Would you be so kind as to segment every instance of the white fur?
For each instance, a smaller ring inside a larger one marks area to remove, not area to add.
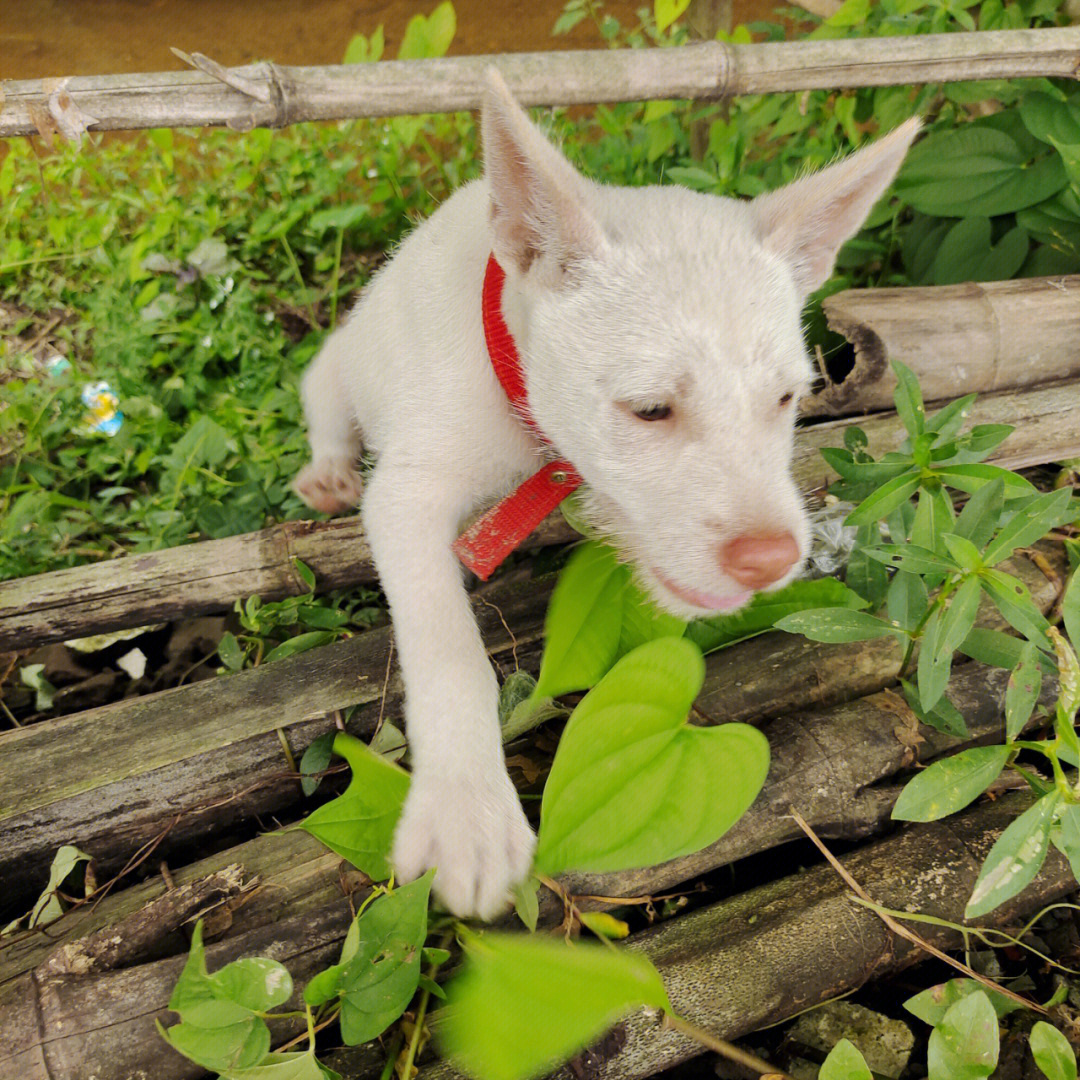
[[[807,547],[807,522],[790,470],[796,400],[812,375],[799,326],[804,297],[827,278],[835,255],[891,181],[919,125],[915,120],[846,160],[750,203],[700,195],[677,187],[609,188],[581,178],[530,122],[492,71],[483,107],[486,177],[461,189],[407,239],[309,368],[302,387],[314,459],[297,480],[298,491],[318,510],[343,510],[359,498],[359,438],[378,460],[361,506],[364,523],[391,611],[406,690],[406,717],[414,764],[411,789],[395,840],[394,863],[402,880],[437,866],[436,890],[451,911],[491,918],[530,868],[534,840],[504,766],[497,715],[497,687],[450,546],[466,516],[540,467],[546,450],[514,416],[491,368],[483,339],[480,298],[486,260],[493,250],[507,274],[502,307],[522,357],[532,414],[559,454],[572,462],[587,482],[592,514],[637,569],[641,581],[662,607],[686,618],[740,606],[750,594],[729,554],[736,539],[759,562],[763,535],[792,538],[801,558],[764,572],[777,588],[796,574]],[[674,410],[667,420],[644,421],[633,412],[664,403]]]

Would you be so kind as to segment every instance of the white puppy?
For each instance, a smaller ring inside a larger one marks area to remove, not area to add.
[[[302,382],[313,459],[296,480],[299,493],[317,510],[333,512],[356,504],[362,491],[356,465],[361,443],[378,457],[362,503],[363,521],[391,610],[406,693],[406,719],[414,766],[411,790],[396,834],[393,861],[403,881],[437,866],[435,889],[452,912],[491,917],[530,868],[534,839],[504,765],[497,714],[497,682],[474,621],[452,545],[465,517],[535,471],[553,452],[573,465],[587,485],[589,507],[661,608],[687,618],[736,609],[758,589],[781,586],[795,575],[807,549],[807,522],[790,470],[797,401],[811,374],[799,323],[805,297],[827,279],[837,252],[889,186],[918,128],[917,119],[837,164],[747,203],[673,187],[612,188],[582,178],[533,125],[492,69],[482,107],[486,177],[462,188],[405,241],[313,363]],[[488,357],[480,311],[485,268],[492,255],[506,273],[500,308],[520,354],[530,413],[546,443],[511,406]]]

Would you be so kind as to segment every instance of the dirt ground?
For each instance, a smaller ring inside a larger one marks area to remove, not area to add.
[[[430,12],[437,0],[204,0],[4,0],[0,7],[0,78],[22,79],[177,69],[183,66],[168,47],[204,52],[225,65],[237,65],[267,58],[286,65],[326,65],[340,62],[348,41],[355,33],[371,33],[382,23],[387,40],[386,57],[395,56],[409,17],[418,12]],[[562,0],[524,3],[519,0],[455,0],[459,30],[450,52],[461,55],[550,49],[600,47],[603,43],[595,24],[587,19],[568,35],[553,38],[550,31],[563,7]],[[768,17],[774,6],[773,0],[735,0],[735,23]],[[604,11],[617,17],[626,26],[634,25],[641,0],[606,0]]]

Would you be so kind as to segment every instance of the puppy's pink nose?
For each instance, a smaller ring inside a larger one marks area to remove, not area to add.
[[[755,590],[761,589],[783,577],[800,558],[799,548],[793,535],[787,531],[780,533],[747,534],[736,537],[722,545],[720,549],[720,560],[723,571],[742,585]]]

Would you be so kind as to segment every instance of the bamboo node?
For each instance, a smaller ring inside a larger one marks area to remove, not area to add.
[[[270,88],[239,74],[234,70],[225,67],[216,61],[199,52],[189,54],[175,47],[169,49],[182,61],[239,91],[241,93],[267,105],[271,102],[272,94]]]

